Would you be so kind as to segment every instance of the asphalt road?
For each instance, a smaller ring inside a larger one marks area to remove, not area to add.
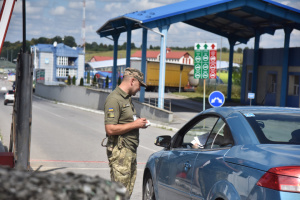
[[[94,111],[84,110],[74,107],[42,99],[37,97],[33,97],[32,124],[30,161],[31,167],[35,170],[39,168],[40,171],[45,171],[51,173],[64,173],[70,171],[81,174],[93,176],[97,175],[106,179],[110,179],[108,166],[105,148],[100,145],[101,141],[105,137],[104,124],[104,116],[102,111]],[[138,165],[138,171],[137,178],[133,194],[131,199],[142,199],[142,176],[145,164],[148,158],[152,153],[162,149],[153,144],[156,137],[160,135],[173,135],[175,132],[152,126],[140,131],[140,145],[138,149],[137,159]],[[13,107],[11,103],[4,107],[4,96],[0,94],[0,132],[3,138],[3,144],[9,145],[9,137],[12,118],[11,114]],[[6,81],[0,80],[0,88]]]

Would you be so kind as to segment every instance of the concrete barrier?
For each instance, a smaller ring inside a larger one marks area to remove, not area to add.
[[[87,108],[99,110],[104,110],[104,104],[106,99],[110,92],[103,91],[99,89],[93,89],[79,86],[69,85],[71,86],[65,85],[45,85],[41,83],[37,83],[35,87],[35,95],[42,97],[47,99],[70,104]],[[160,121],[166,123],[172,122],[173,118],[173,113],[169,111],[165,110],[143,103],[133,100],[133,103],[136,109],[138,117],[144,117],[150,120]]]

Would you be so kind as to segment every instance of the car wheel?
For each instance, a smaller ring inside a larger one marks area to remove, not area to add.
[[[8,102],[4,101],[4,105],[7,105],[7,103]]]
[[[155,196],[154,191],[153,183],[152,179],[150,175],[147,175],[146,182],[144,183],[143,194],[144,192],[143,196],[143,200],[155,200]]]

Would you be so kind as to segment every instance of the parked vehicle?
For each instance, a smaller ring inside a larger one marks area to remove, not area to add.
[[[184,87],[188,86],[189,73],[194,67],[193,65],[174,63],[166,63],[165,80],[165,90],[166,92],[173,91],[178,91],[180,86],[181,87],[181,91],[184,91]],[[147,61],[146,82],[147,86],[146,90],[149,91],[158,91],[159,81],[159,73],[160,63],[158,62],[151,61]],[[131,67],[141,70],[141,61],[139,60],[131,60]],[[181,79],[181,83],[180,85],[180,81]]]
[[[300,199],[300,109],[272,107],[223,107],[209,109],[199,114],[186,124],[173,136],[158,136],[154,144],[165,148],[151,155],[146,164],[143,179],[143,199],[165,199],[180,200],[184,199],[203,200],[255,199],[259,200],[280,199],[285,200]]]
[[[13,103],[14,101],[14,90],[9,90],[5,93],[4,97],[5,95],[4,105],[7,105],[9,103]]]

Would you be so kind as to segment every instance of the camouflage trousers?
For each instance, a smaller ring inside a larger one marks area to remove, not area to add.
[[[122,184],[126,187],[129,194],[131,196],[136,178],[137,170],[136,153],[132,152],[130,149],[123,147],[119,148],[117,144],[113,147],[107,147],[107,154],[109,162],[111,179],[113,181],[118,182]]]

